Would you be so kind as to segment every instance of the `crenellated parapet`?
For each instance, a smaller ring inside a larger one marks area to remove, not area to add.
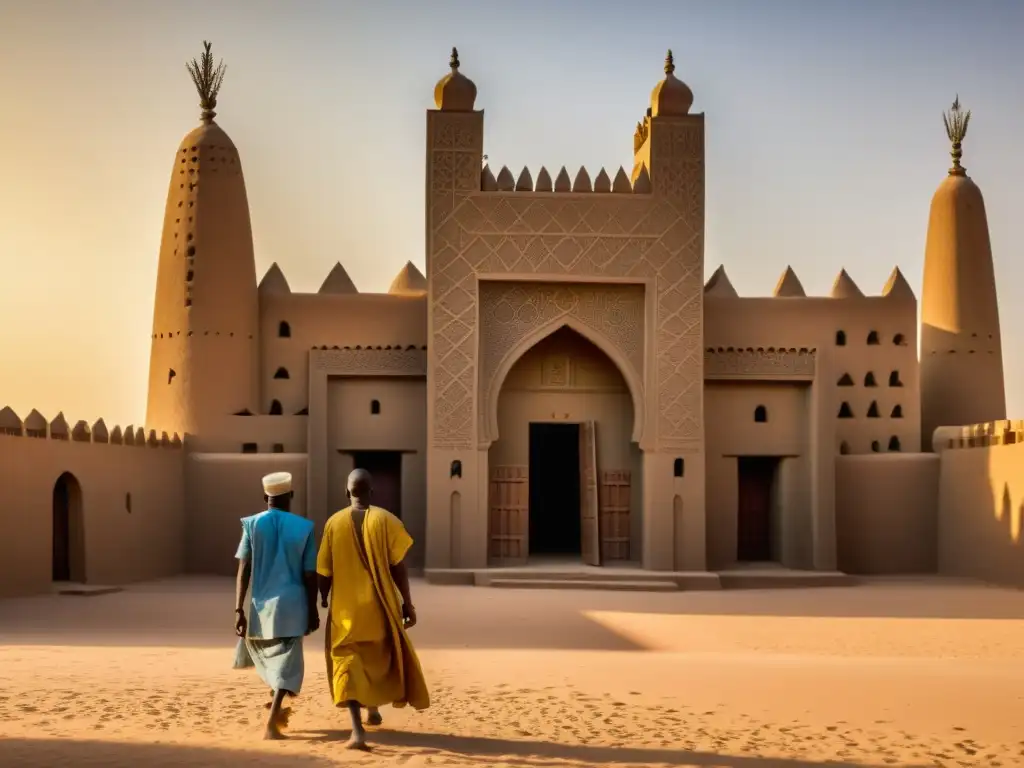
[[[772,293],[773,298],[791,299],[808,298],[830,298],[836,300],[861,300],[867,298],[885,298],[895,300],[916,301],[912,290],[898,267],[894,268],[879,295],[865,295],[843,268],[835,279],[831,292],[827,297],[808,297],[800,281],[792,267],[787,266],[777,283]],[[705,296],[711,298],[740,298],[727,275],[724,266],[719,266],[705,284],[704,289]]]
[[[145,447],[181,449],[183,444],[182,438],[176,433],[172,435],[129,425],[123,429],[118,425],[109,430],[102,417],[90,425],[86,420],[80,420],[71,426],[61,411],[50,422],[37,410],[33,409],[23,421],[10,406],[0,409],[0,435],[83,443],[96,443]]]
[[[581,166],[574,177],[570,177],[568,170],[563,166],[553,180],[548,170],[542,166],[536,176],[536,181],[527,167],[523,168],[518,177],[514,177],[508,166],[503,166],[496,177],[488,165],[485,165],[481,173],[481,192],[573,193],[651,194],[652,189],[650,176],[646,168],[641,169],[635,181],[631,181],[629,176],[621,165],[613,179],[603,167],[593,179],[586,168]]]
[[[997,420],[989,422],[960,426],[946,426],[935,429],[932,440],[932,450],[937,453],[947,450],[1008,445],[1024,443],[1024,420]]]

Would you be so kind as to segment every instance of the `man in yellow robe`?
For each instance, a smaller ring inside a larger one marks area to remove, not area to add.
[[[322,605],[330,609],[325,624],[327,676],[335,706],[348,708],[352,721],[352,735],[345,747],[363,750],[368,749],[360,709],[368,708],[368,724],[380,725],[383,721],[377,708],[386,704],[423,710],[429,706],[429,694],[416,653],[405,631],[416,624],[416,614],[411,597],[408,573],[404,560],[413,542],[401,521],[385,509],[369,505],[373,480],[368,472],[359,468],[349,475],[347,489],[350,506],[332,515],[326,524],[316,564]]]

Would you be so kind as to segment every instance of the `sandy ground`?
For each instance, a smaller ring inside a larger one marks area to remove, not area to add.
[[[346,717],[331,707],[323,672],[321,632],[308,639],[306,689],[295,702],[287,742],[260,741],[266,691],[253,671],[232,671],[232,586],[229,580],[175,579],[100,597],[47,597],[0,601],[0,766],[145,766],[325,766],[342,764],[400,766],[720,766],[724,768],[810,768],[814,766],[1024,766],[1024,592],[945,582],[899,581],[833,589],[658,594],[497,590],[413,584],[421,624],[412,631],[432,688],[434,705],[424,713],[385,709],[385,726],[372,733],[373,753],[345,753]]]

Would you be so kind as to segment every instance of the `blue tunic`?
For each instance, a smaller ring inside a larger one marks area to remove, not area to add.
[[[255,667],[262,680],[273,690],[285,690],[297,695],[300,691],[304,675],[302,640],[308,626],[308,602],[303,575],[316,570],[316,548],[313,523],[304,518],[274,508],[242,519],[242,536],[235,558],[251,562],[251,594],[247,637],[239,640],[233,665],[236,669]]]

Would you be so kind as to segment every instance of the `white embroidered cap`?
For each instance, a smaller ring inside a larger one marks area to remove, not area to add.
[[[272,497],[281,496],[289,493],[292,489],[292,474],[285,472],[277,472],[266,475],[262,479],[265,496]]]

